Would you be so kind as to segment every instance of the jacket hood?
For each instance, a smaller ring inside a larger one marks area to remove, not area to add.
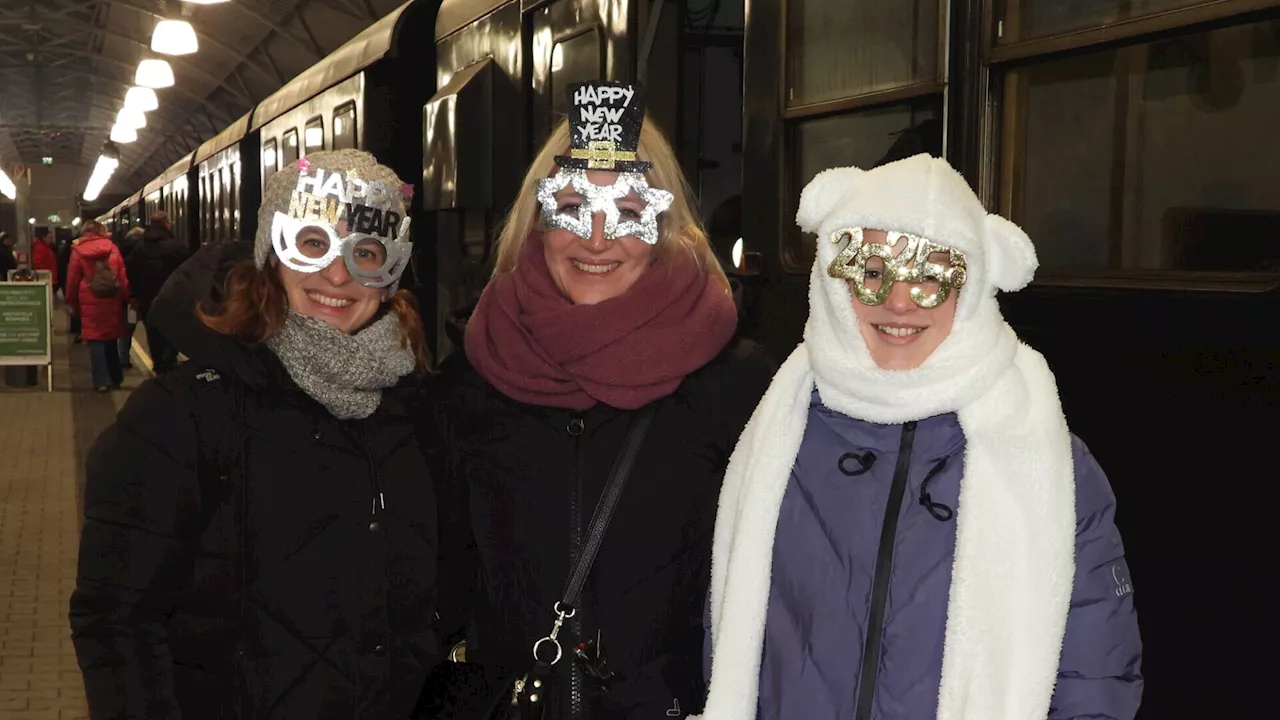
[[[147,316],[178,351],[195,363],[223,374],[234,375],[252,387],[294,388],[301,392],[276,354],[265,345],[253,346],[213,331],[201,322],[195,311],[199,305],[211,310],[221,300],[226,274],[236,263],[253,259],[253,247],[246,243],[218,243],[204,246],[174,271],[161,289]],[[384,393],[384,401],[403,390],[413,399],[423,384],[423,379],[412,372],[393,388]],[[399,407],[401,411],[408,412],[407,407]]]
[[[218,243],[205,246],[180,266],[167,280],[154,301],[149,318],[171,343],[183,354],[196,363],[223,373],[231,373],[252,386],[263,386],[288,378],[282,365],[265,346],[253,347],[233,338],[222,335],[205,326],[196,315],[196,308],[201,305],[210,309],[221,299],[223,283],[230,268],[237,262],[252,258],[252,247],[242,243]]]
[[[84,236],[76,247],[82,258],[94,260],[108,256],[113,248],[115,247],[109,238],[101,236]]]

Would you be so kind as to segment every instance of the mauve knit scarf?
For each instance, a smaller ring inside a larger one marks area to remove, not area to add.
[[[737,311],[727,288],[688,257],[672,265],[661,263],[650,266],[624,294],[593,305],[574,305],[557,287],[546,264],[539,232],[527,239],[516,269],[493,279],[486,287],[466,329],[465,346],[468,359],[480,374],[500,391],[515,400],[534,405],[584,410],[599,402],[621,409],[636,409],[673,392],[687,375],[705,365],[722,350],[737,329]]]

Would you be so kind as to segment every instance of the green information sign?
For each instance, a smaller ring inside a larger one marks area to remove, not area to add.
[[[51,362],[50,331],[50,316],[51,302],[50,285],[43,283],[20,283],[0,282],[0,365],[46,365]]]

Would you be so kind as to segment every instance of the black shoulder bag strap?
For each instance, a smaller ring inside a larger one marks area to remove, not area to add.
[[[514,695],[522,701],[526,684],[530,679],[543,677],[562,657],[562,648],[558,640],[558,634],[565,620],[576,614],[576,605],[616,506],[656,412],[656,403],[651,403],[640,411],[631,424],[589,525],[582,551],[568,578],[560,601],[553,607],[556,617],[551,632],[533,645],[533,654],[536,664],[531,674],[517,681],[514,688]],[[528,693],[528,702],[537,703],[537,693]],[[549,653],[551,657],[543,657],[539,651]],[[540,684],[535,679],[534,688]]]

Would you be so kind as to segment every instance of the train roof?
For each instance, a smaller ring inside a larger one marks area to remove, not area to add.
[[[182,158],[156,178],[146,184],[142,192],[142,196],[145,197],[160,189],[177,178],[186,174],[192,166],[192,161],[195,154],[194,151],[189,153]]]
[[[416,0],[409,0],[360,33],[319,62],[301,73],[291,81],[261,102],[253,112],[248,131],[256,131],[271,121],[340,81],[356,73],[385,56],[391,50],[395,37],[395,31],[402,13]]]
[[[201,163],[242,139],[248,133],[250,121],[253,114],[252,109],[213,137],[201,144],[194,153],[193,165],[197,166]]]

